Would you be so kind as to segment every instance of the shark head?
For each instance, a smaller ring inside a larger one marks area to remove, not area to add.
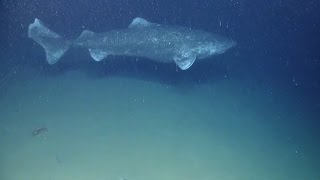
[[[196,59],[205,59],[214,55],[223,53],[227,50],[235,46],[236,42],[230,39],[216,35],[210,34],[208,34],[201,32],[205,36],[194,35],[196,36],[188,36],[184,39],[187,39],[186,43],[183,44],[177,53],[177,54],[174,58],[174,60],[179,67],[180,69],[185,70],[189,68],[194,63]]]
[[[220,38],[214,37],[216,38],[210,38],[204,41],[200,41],[198,42],[196,47],[194,47],[194,49],[197,55],[197,59],[202,59],[207,58],[214,55],[223,53],[227,50],[235,46],[236,46],[236,42],[230,39],[224,38]]]

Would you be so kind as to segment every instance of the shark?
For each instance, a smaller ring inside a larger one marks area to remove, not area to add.
[[[224,53],[227,50],[235,46],[236,42],[231,39],[215,34],[199,30],[193,30],[189,28],[181,26],[154,23],[140,17],[135,17],[127,28],[112,30],[101,33],[96,33],[89,30],[84,30],[77,39],[71,40],[65,38],[55,32],[51,31],[42,21],[37,18],[28,26],[28,37],[32,39],[45,49],[47,63],[51,65],[57,63],[69,48],[74,47],[78,47],[87,48],[92,58],[96,61],[101,61],[111,55],[142,57],[151,60],[163,63],[174,63],[182,70],[186,70],[190,68],[196,60],[205,59],[215,55]]]

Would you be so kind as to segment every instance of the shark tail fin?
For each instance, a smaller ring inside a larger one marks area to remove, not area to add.
[[[59,61],[59,60],[63,55],[70,47],[71,43],[63,38],[61,36],[47,28],[37,17],[33,23],[29,25],[28,32],[28,37],[34,40],[35,41],[43,47],[46,53],[46,59],[49,64],[54,64]]]

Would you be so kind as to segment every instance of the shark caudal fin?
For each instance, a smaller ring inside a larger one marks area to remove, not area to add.
[[[69,49],[71,43],[68,41],[64,40],[61,36],[54,32],[48,29],[37,17],[33,23],[29,25],[28,32],[28,37],[32,39],[42,46],[44,49],[46,53],[46,59],[49,64],[54,64],[59,61],[59,60],[64,53]]]

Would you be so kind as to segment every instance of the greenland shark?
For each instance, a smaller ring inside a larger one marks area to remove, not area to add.
[[[214,55],[223,53],[227,50],[236,45],[236,42],[225,37],[199,30],[192,30],[186,27],[166,25],[150,22],[142,18],[136,17],[127,28],[115,30],[111,30],[103,33],[95,33],[85,29],[78,38],[74,40],[68,40],[46,27],[37,17],[29,26],[28,31],[28,37],[32,39],[44,48],[46,55],[46,59],[49,64],[56,64],[66,51],[71,47],[79,47],[88,48],[91,56],[95,61],[100,61],[104,59],[109,55],[116,55],[142,57],[152,60],[165,63],[175,63],[182,71],[190,68],[196,59],[204,59]]]

